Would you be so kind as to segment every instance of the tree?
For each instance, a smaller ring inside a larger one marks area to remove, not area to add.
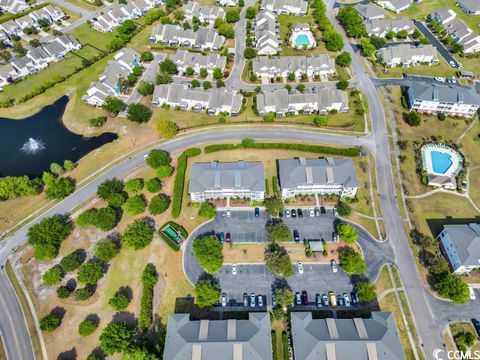
[[[207,202],[203,202],[200,207],[199,212],[198,211],[199,216],[205,217],[208,219],[212,219],[215,217],[217,212],[216,209],[215,205]]]
[[[303,93],[305,90],[305,85],[300,83],[300,85],[299,83],[296,87],[296,90]]]
[[[29,244],[35,246],[35,258],[38,260],[50,260],[57,256],[60,244],[71,232],[73,228],[67,216],[55,215],[55,216],[43,219],[38,223],[29,228],[27,235]]]
[[[116,256],[119,252],[119,250],[117,245],[113,240],[109,238],[104,238],[106,239],[99,240],[96,244],[94,249],[94,253],[97,258],[103,261],[107,262],[109,261]]]
[[[268,197],[270,198],[265,198],[264,203],[266,210],[268,214],[274,217],[277,217],[283,210],[283,202],[281,198],[280,197],[275,195],[276,196]]]
[[[226,11],[225,20],[229,23],[234,23],[239,21],[240,17],[240,12],[236,9],[230,9]]]
[[[358,38],[366,35],[365,27],[363,24],[363,18],[359,14],[357,10],[352,6],[348,6],[340,8],[338,13],[338,17],[343,26],[347,29],[347,32],[350,37]]]
[[[360,302],[365,303],[371,302],[375,300],[376,298],[376,286],[373,284],[369,282],[360,282],[362,283],[357,283],[355,286],[355,291],[356,289],[357,296]]]
[[[385,35],[386,39],[391,40],[395,38],[396,34],[395,32],[391,31],[390,31]]]
[[[162,184],[160,179],[156,177],[154,178],[152,178],[146,181],[146,188],[148,192],[154,193],[159,192],[162,188]],[[159,170],[161,168],[160,166]]]
[[[378,36],[372,35],[370,38],[371,43],[374,45],[377,50],[381,48],[386,46],[386,42],[387,43],[385,39]]]
[[[130,300],[121,291],[117,291],[114,295],[108,302],[109,305],[116,311],[121,311],[125,310],[128,306],[130,302]]]
[[[208,76],[208,72],[206,68],[201,68],[199,73],[200,77],[205,78]]]
[[[396,37],[399,39],[406,39],[408,36],[408,32],[405,30],[401,30],[397,33]]]
[[[149,51],[144,51],[146,52],[142,52],[140,57],[141,61],[152,61],[154,58],[153,53]]]
[[[346,67],[350,66],[352,60],[350,54],[347,52],[342,52],[341,54],[337,56],[335,60],[336,64],[342,67]]]
[[[246,47],[244,50],[244,57],[247,59],[251,59],[256,57],[257,55],[256,49],[252,47]]]
[[[45,285],[51,286],[56,284],[60,282],[62,278],[63,273],[62,268],[57,265],[55,265],[45,272],[43,276],[42,275],[42,280]]]
[[[199,280],[196,285],[194,290],[196,297],[196,304],[201,308],[210,307],[218,303],[220,296],[220,286],[212,280]]]
[[[136,349],[123,354],[122,360],[158,360],[157,356],[146,349]]]
[[[192,79],[191,86],[193,88],[197,88],[201,86],[200,82],[198,80],[194,79],[193,81]]]
[[[172,166],[168,165],[163,165],[159,167],[158,167],[156,171],[157,178],[160,179],[164,179],[170,177],[174,170]]]
[[[290,305],[294,302],[295,297],[293,293],[290,289],[286,288],[277,288],[274,293],[274,298],[277,304],[278,304],[283,308],[285,308]]]
[[[158,194],[152,198],[150,202],[149,209],[150,214],[155,215],[161,214],[167,210],[170,204],[170,199],[167,195],[163,194]]]
[[[234,38],[235,34],[235,32],[231,25],[230,25],[227,23],[223,24],[218,28],[218,32],[220,36],[221,35],[229,39],[230,39]]]
[[[75,299],[78,301],[85,301],[89,299],[93,294],[94,293],[92,289],[89,287],[85,287],[76,290],[74,296],[75,294]]]
[[[314,120],[314,124],[317,126],[327,126],[329,122],[328,118],[325,116],[315,116]]]
[[[192,76],[194,73],[195,72],[193,68],[189,66],[190,67],[187,67],[185,72],[187,76]]]
[[[158,149],[155,149],[150,151],[146,159],[146,161],[147,165],[154,169],[156,169],[164,165],[169,165],[171,161],[170,154],[166,151]]]
[[[55,199],[60,200],[65,198],[74,192],[75,188],[75,180],[69,177],[57,177],[59,178],[54,178],[50,180],[46,183],[47,189],[46,187],[45,193],[49,199]]]
[[[59,324],[60,325],[61,321],[60,317],[53,313],[51,313],[43,317],[40,321],[40,328],[42,331],[46,331],[51,332],[58,328]]]
[[[157,131],[159,132],[161,136],[167,139],[174,137],[178,133],[179,129],[177,125],[173,122],[168,120],[162,120],[160,121],[159,121],[156,127]]]
[[[376,48],[374,44],[372,44],[371,40],[368,38],[362,38],[360,44],[361,42],[362,50],[363,54],[368,57],[372,56],[375,54]]]
[[[113,229],[117,224],[119,219],[118,218],[117,210],[114,208],[109,206],[109,207],[97,209],[95,208],[89,209],[81,213],[76,220],[76,224],[80,227],[84,227],[92,225],[98,228],[103,231],[108,231]]]
[[[77,280],[82,283],[89,285],[94,285],[104,276],[104,271],[102,265],[97,262],[90,261],[80,266],[78,272],[77,276]]]
[[[421,119],[420,115],[416,112],[415,111],[411,111],[408,113],[404,113],[403,116],[404,121],[411,126],[419,126],[421,123]]]
[[[101,117],[91,118],[90,117],[89,121],[90,126],[96,127],[100,127],[104,125],[106,123],[107,119],[107,117],[105,116],[99,116]]]
[[[121,25],[117,27],[117,32],[122,35],[129,35],[133,33],[136,30],[137,26],[133,20],[125,20]]]
[[[349,85],[349,84],[348,80],[342,79],[337,83],[337,85],[338,89],[345,90]]]
[[[215,274],[220,270],[223,265],[223,247],[216,235],[208,235],[200,237],[194,241],[192,247],[193,251],[197,258],[201,267],[207,272],[211,274]]]
[[[103,331],[99,338],[100,342],[100,346],[103,351],[108,355],[112,355],[118,352],[125,352],[130,346],[133,340],[134,334],[135,333],[134,329],[129,328],[125,323],[109,323]]]
[[[172,82],[173,80],[173,78],[169,75],[166,73],[161,72],[161,73],[158,74],[156,78],[156,83],[159,84],[167,84]]]
[[[128,119],[135,122],[140,123],[148,122],[150,120],[152,113],[150,109],[146,106],[142,104],[129,104],[127,110],[127,119]]]
[[[0,177],[0,201],[3,200],[11,199],[22,196],[29,196],[38,194],[40,191],[42,183],[42,179],[31,179],[27,176],[23,176],[15,177],[7,176],[9,177]]]
[[[54,162],[50,164],[50,172],[55,175],[57,176],[61,175],[64,171],[63,167],[59,164]]]
[[[247,19],[254,19],[257,13],[257,9],[254,7],[248,7],[246,10],[246,15],[245,15]]]
[[[338,204],[337,208],[337,212],[340,216],[344,217],[349,216],[352,212],[351,207],[346,203],[342,201]]]
[[[204,81],[203,84],[203,89],[206,91],[212,88],[212,86],[211,82],[207,81]]]
[[[166,59],[160,63],[160,70],[162,73],[171,74],[175,74],[177,71],[177,66],[172,60]]]
[[[133,248],[136,250],[143,248],[149,244],[152,241],[154,233],[154,228],[146,220],[142,220],[138,219],[133,223],[128,226],[125,232],[122,236],[121,240],[123,245]]]
[[[158,281],[158,274],[153,264],[150,263],[146,265],[142,274],[141,281],[143,286],[146,287],[153,288],[156,284]]]
[[[71,294],[73,290],[70,287],[62,285],[63,286],[59,286],[56,291],[57,293],[58,298],[63,299],[64,299],[68,298]]]
[[[328,30],[324,32],[323,33],[323,40],[328,51],[339,51],[343,49],[344,45],[344,43],[341,35],[335,31],[333,30]]]
[[[119,99],[115,97],[113,97],[109,96],[105,98],[104,103],[101,107],[110,114],[114,114],[115,115],[119,113],[124,107],[125,105],[122,100]]]
[[[124,186],[124,189],[129,192],[137,192],[143,189],[144,186],[143,179],[139,178],[134,178],[127,181]]]
[[[291,234],[290,230],[287,225],[279,221],[271,221],[267,223],[266,228],[267,233],[269,241],[276,241],[280,242],[287,241],[291,240]]]
[[[346,273],[350,275],[355,274],[360,274],[364,273],[367,269],[367,267],[361,255],[352,248],[350,247],[344,247],[339,252],[339,257],[340,263],[343,269]]]
[[[83,337],[85,337],[91,335],[97,329],[98,325],[97,323],[92,320],[88,319],[85,319],[79,324],[78,329],[78,333]]]
[[[269,245],[265,254],[265,258],[266,268],[272,273],[279,276],[284,277],[288,277],[293,275],[293,270],[290,258],[285,248],[282,247],[276,243],[272,241]]]
[[[341,223],[337,225],[337,232],[340,237],[348,244],[353,244],[356,240],[358,236],[358,234],[356,230],[353,226],[346,223]]]
[[[182,20],[184,17],[184,11],[181,9],[176,9],[174,12],[174,18],[177,20]]]
[[[63,169],[66,171],[71,171],[76,167],[76,163],[70,160],[66,159],[63,164]]]
[[[153,94],[154,88],[154,84],[151,83],[143,80],[141,81],[140,81],[137,87],[137,90],[140,94],[145,96]]]
[[[147,205],[146,202],[145,197],[142,195],[136,195],[127,199],[125,203],[124,203],[122,207],[125,212],[130,215],[138,215],[144,212]]]
[[[81,265],[83,261],[77,253],[74,252],[67,255],[60,261],[60,266],[64,272],[70,272],[75,270]]]
[[[469,302],[469,292],[468,285],[464,283],[460,277],[456,275],[449,273],[444,273],[436,277],[434,286],[438,293],[443,297],[450,299],[453,303],[458,304],[464,304]]]
[[[422,34],[416,27],[414,31],[411,35],[412,39],[419,39],[422,35]]]

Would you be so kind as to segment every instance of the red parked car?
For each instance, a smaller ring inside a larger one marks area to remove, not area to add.
[[[231,243],[231,236],[229,232],[227,232],[226,235],[226,243]]]
[[[306,291],[303,291],[302,294],[302,299],[303,305],[308,305],[309,301],[308,303],[308,295]]]

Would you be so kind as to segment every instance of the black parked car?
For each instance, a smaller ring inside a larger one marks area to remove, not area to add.
[[[297,212],[298,210],[298,214],[299,218],[303,218],[303,213],[302,209],[298,209]]]
[[[296,218],[297,217],[297,213],[295,209],[292,209],[291,212],[291,216],[292,218]]]
[[[294,230],[293,233],[294,240],[295,242],[299,242],[300,240],[299,234],[298,230]]]
[[[478,336],[480,336],[480,321],[476,319],[472,319],[472,323],[474,326]]]

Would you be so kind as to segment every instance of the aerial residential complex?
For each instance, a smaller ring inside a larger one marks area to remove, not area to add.
[[[348,319],[336,319],[332,318],[320,319],[314,319],[311,312],[291,312],[291,319],[294,359],[299,360],[330,359],[387,360],[404,360],[405,356],[399,337],[393,314],[388,312],[372,312],[371,318],[365,319],[358,318]]]
[[[190,52],[185,50],[179,50],[171,56],[171,60],[177,65],[177,70],[180,72],[185,73],[189,67],[194,70],[194,74],[199,74],[201,69],[206,69],[210,75],[217,68],[224,72],[226,65],[226,57],[215,53],[203,54],[198,53],[194,52]]]
[[[114,55],[114,60],[108,64],[104,71],[99,77],[99,81],[91,84],[86,94],[82,99],[86,104],[94,106],[102,106],[107,97],[118,97],[120,94],[120,88],[119,81],[126,78],[131,74],[134,68],[138,66],[140,61],[140,55],[134,50],[127,48],[123,48]]]
[[[334,59],[326,54],[317,54],[319,55],[305,56],[291,56],[269,57],[257,57],[253,59],[252,68],[252,72],[258,76],[256,77],[273,79],[277,77],[287,78],[290,73],[294,73],[297,79],[303,74],[307,74],[309,76],[327,76],[336,74]]]
[[[256,95],[256,104],[258,113],[262,117],[269,113],[273,113],[278,117],[283,117],[289,115],[293,115],[301,113],[306,114],[311,114],[315,113],[322,114],[326,114],[334,110],[340,112],[346,112],[349,110],[348,99],[348,94],[344,91],[333,89],[335,90],[317,88],[308,93],[289,93],[286,89],[282,89],[264,92]]]
[[[480,106],[480,99],[473,88],[458,85],[440,84],[434,84],[415,82],[408,87],[408,102],[411,109],[416,111],[428,113],[443,113],[447,115],[471,117],[476,113]]]
[[[377,56],[381,58],[386,66],[391,67],[402,66],[406,67],[411,66],[416,66],[424,64],[434,65],[439,63],[438,53],[434,46],[430,45],[422,45],[416,46],[408,44],[402,44],[398,45],[393,45],[377,50]]]
[[[164,25],[158,25],[153,28],[150,39],[153,42],[159,42],[165,45],[186,47],[190,47],[203,50],[210,49],[217,52],[224,44],[226,40],[223,36],[219,35],[215,29],[201,28],[197,31],[190,29],[185,30],[179,25],[166,24]]]
[[[152,105],[157,106],[167,105],[171,107],[183,110],[191,110],[195,112],[201,112],[206,110],[209,115],[228,114],[226,115],[236,116],[240,113],[243,101],[243,96],[235,91],[225,89],[224,87],[220,88],[213,88],[209,90],[204,90],[200,88],[191,88],[186,84],[167,84],[156,86],[152,98]]]
[[[469,223],[471,224],[445,225],[444,224],[443,229],[437,238],[441,245],[441,249],[443,253],[448,261],[453,272],[459,274],[467,274],[476,269],[480,269],[480,224],[474,223]]]
[[[262,0],[261,5],[262,10],[266,9],[267,10],[272,11],[276,14],[290,14],[294,15],[303,16],[308,13],[308,2],[304,0]]]
[[[440,23],[445,29],[447,33],[453,37],[455,41],[463,46],[463,53],[472,53],[480,51],[480,35],[476,32],[468,27],[463,21],[456,17],[456,13],[452,10],[448,8],[442,8],[431,14],[431,17]]]
[[[29,9],[30,5],[25,2],[27,1],[21,0],[1,0],[0,3],[0,9],[2,12],[6,12],[14,14],[20,13]]]
[[[188,192],[192,202],[203,202],[209,199],[240,198],[247,198],[253,201],[263,201],[265,194],[265,185],[264,166],[262,162],[250,162],[246,161],[230,162],[220,162],[214,161],[210,163],[193,163],[191,169],[190,176],[190,180]]]
[[[223,8],[219,7],[204,6],[194,1],[189,1],[184,8],[185,16],[185,20],[190,21],[191,22],[195,16],[201,23],[214,22],[216,18],[225,19],[225,11]]]
[[[466,14],[471,15],[480,15],[480,2],[477,0],[458,0],[458,5]]]
[[[408,34],[412,34],[416,28],[412,20],[405,17],[401,17],[393,19],[373,19],[365,21],[365,25],[366,31],[369,36],[373,35],[378,36],[383,38],[390,32],[398,33],[400,31],[405,30]]]
[[[343,198],[354,198],[359,185],[355,172],[355,168],[351,159],[347,158],[328,158],[314,159],[298,158],[300,159],[279,160],[279,182],[283,199],[287,199],[300,195],[309,195],[316,194],[320,195],[327,194],[332,194],[337,195]]]
[[[280,52],[280,47],[281,41],[279,33],[279,28],[277,22],[276,15],[270,10],[263,10],[256,16],[255,21],[255,27],[254,31],[255,35],[255,43],[258,55],[274,55]]]

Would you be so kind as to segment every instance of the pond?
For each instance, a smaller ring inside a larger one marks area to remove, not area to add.
[[[40,176],[44,171],[48,171],[51,163],[56,162],[62,164],[65,159],[76,161],[93,150],[117,139],[117,135],[113,133],[104,133],[98,136],[87,138],[69,131],[62,123],[62,117],[68,102],[68,97],[64,96],[51,105],[44,107],[37,113],[22,120],[14,120],[6,118],[0,118],[0,176],[16,176],[27,175],[35,177]]]

